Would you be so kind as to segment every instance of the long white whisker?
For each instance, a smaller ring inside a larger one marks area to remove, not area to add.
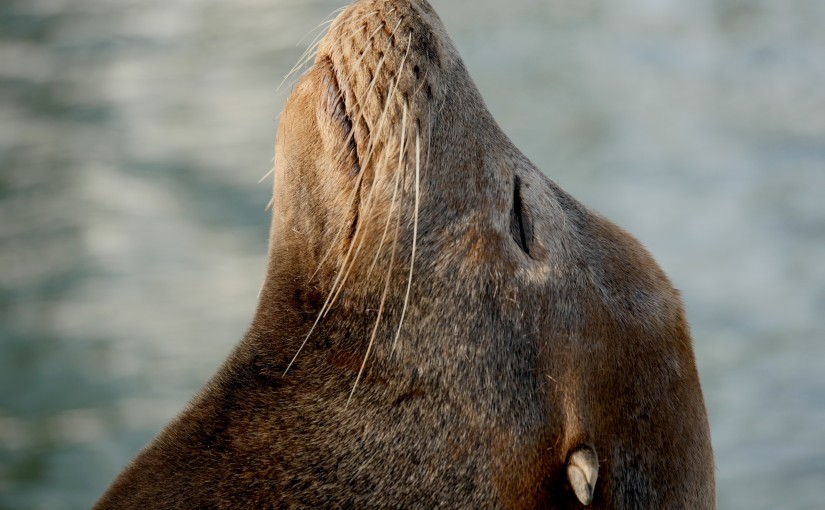
[[[348,250],[339,272],[339,276],[336,280],[331,291],[331,298],[327,307],[323,312],[324,316],[328,314],[341,292],[348,278],[355,259],[363,243],[364,235],[359,238],[359,234],[362,232],[364,223],[363,218],[360,218]],[[374,187],[374,185],[370,191],[366,208],[368,208]],[[362,168],[361,176],[365,170]],[[352,254],[355,249],[355,255]]]
[[[386,122],[388,110],[400,81],[400,75],[402,71],[409,52],[411,41],[411,33],[407,49],[400,63],[399,68],[395,75],[391,80],[391,84],[377,128],[376,135],[372,137],[366,158],[366,161],[369,161],[377,145],[374,140],[379,139]],[[378,69],[380,69],[384,62],[384,57],[380,63],[376,70],[373,80],[368,89],[368,91],[364,96],[366,99],[377,78]],[[391,38],[400,26],[401,21],[399,21],[389,38]]]
[[[280,83],[276,90],[280,90],[289,79],[297,73],[297,71],[311,61],[315,57],[317,50],[322,42],[324,32],[321,32],[313,41],[309,46],[302,54],[299,58],[298,61]],[[358,18],[350,19],[345,22],[348,25],[350,25],[372,16],[378,14],[378,11],[373,11]],[[322,26],[328,22],[324,22],[318,26]],[[329,22],[330,23],[334,22],[334,19]]]
[[[275,91],[280,91],[284,84],[292,77],[296,74],[298,70],[305,66],[307,63],[313,59],[315,52],[321,43],[320,39],[316,39],[301,55],[296,63],[290,71],[285,76],[279,84]]]
[[[298,46],[311,34],[317,30],[330,24],[334,22],[336,16],[347,8],[347,5],[334,10],[331,14],[330,14],[320,23],[313,28],[308,31],[295,45]]]
[[[333,239],[321,260],[320,260],[316,269],[311,276],[310,281],[314,278],[323,265],[327,260],[331,254],[335,245],[340,238],[343,232],[349,224],[348,222],[342,222],[342,223]],[[351,203],[354,201],[355,197],[359,190],[361,181],[363,177],[363,172],[360,172],[352,191],[349,196],[347,203]],[[344,142],[347,147],[354,136],[354,132],[353,130]],[[338,157],[342,156],[341,152]]]
[[[354,261],[363,242],[364,236],[361,236],[360,242],[355,242],[365,222],[359,221],[351,243],[325,301],[312,326],[285,370],[283,375],[285,376],[295,362],[323,317],[328,313],[344,286],[348,277]],[[363,47],[359,58],[351,67],[346,79],[347,83],[368,53],[366,49],[373,41],[376,34],[383,29],[385,23],[382,22],[369,36]],[[321,43],[317,41],[307,49],[303,58],[284,79],[281,85],[302,66],[310,60]],[[342,147],[342,153],[348,149],[350,141],[354,139],[355,123],[361,120],[367,121],[363,108],[359,112],[359,117],[352,119],[353,127],[345,143]],[[359,192],[368,160],[361,165],[361,171],[353,189],[350,202],[354,200],[357,193]],[[314,278],[332,252],[334,248],[331,244],[318,266],[310,279]],[[373,11],[358,18],[347,20],[346,24],[352,24],[378,14],[380,11]],[[345,221],[340,227],[333,244],[340,238],[347,225]],[[373,186],[368,197],[366,208],[370,205],[375,187]],[[375,82],[375,77],[366,92],[364,98],[371,92]],[[383,56],[381,62],[376,70],[376,77],[384,61]],[[392,33],[397,30],[400,25],[400,21]],[[353,250],[357,244],[357,249],[353,256]],[[344,92],[342,88],[339,93],[343,96]],[[394,7],[388,14],[395,11]],[[368,155],[372,156],[372,149]],[[383,125],[383,119],[379,125]]]
[[[398,192],[400,185],[402,170],[401,166],[403,161],[403,156],[405,151],[406,131],[406,104],[404,104],[402,119],[402,128],[401,137],[399,143],[399,158],[396,170],[396,174],[393,193],[387,219],[380,243],[373,261],[367,275],[367,279],[371,274],[378,260],[387,236],[389,226],[392,215],[395,209]]]
[[[349,82],[358,67],[367,53],[366,49],[373,41],[374,35],[384,26],[383,22],[373,33],[361,49],[361,56],[349,72],[343,82]],[[339,159],[349,148],[350,142],[354,139],[355,127],[356,123],[364,118],[365,123],[367,121],[362,108],[358,113],[358,118],[351,118],[353,128],[344,144],[342,144],[341,151],[338,156]],[[339,90],[338,95],[339,99],[346,101],[343,85],[339,80]],[[355,104],[362,104],[368,95],[366,93],[361,97],[355,97]],[[361,163],[362,170],[366,167],[366,163]]]
[[[268,178],[274,174],[275,170],[274,166],[273,168],[268,171],[258,182],[257,180],[257,184],[261,184],[263,182]]]
[[[417,247],[418,217],[420,202],[420,133],[416,129],[416,160],[415,183],[414,227],[413,232],[413,238],[411,254],[409,278],[401,316],[392,349],[394,351],[398,342],[403,324],[404,319],[408,306],[413,276],[415,258]]]
[[[393,194],[387,219],[380,243],[373,261],[367,274],[367,279],[371,275],[374,268],[382,251],[388,230],[391,217],[395,207],[399,187],[402,161],[405,150],[406,138],[406,105],[405,103],[401,121],[402,130],[399,144],[400,148]],[[379,131],[383,128],[387,117],[388,109],[391,104],[400,83],[400,76],[404,68],[405,62],[410,50],[412,33],[410,34],[407,48],[395,75],[391,80],[390,90],[387,96],[379,125]],[[396,28],[400,26],[400,21]]]
[[[336,287],[342,276],[344,268],[343,265],[339,270],[325,301],[313,325],[285,370],[283,376],[285,376],[305,346],[308,340],[331,305],[331,299],[335,293]],[[363,173],[360,173],[357,179],[353,190],[352,199],[359,188]],[[339,231],[339,236],[346,224],[345,222]],[[332,251],[331,247],[326,254],[325,259]],[[320,269],[320,264],[316,272]],[[352,246],[350,246],[350,251],[352,250]]]
[[[331,253],[335,244],[341,236],[347,225],[346,221],[340,227],[329,248],[322,258],[310,279],[314,278],[317,273],[326,261]],[[349,146],[355,135],[355,131],[354,127],[356,122],[362,119],[364,115],[363,111],[359,111],[359,117],[356,119],[351,119],[353,127],[341,147],[341,150],[335,159],[340,159],[345,152],[349,150]],[[383,27],[383,22],[365,43],[361,49],[361,56],[346,77],[347,82],[351,78],[360,63],[367,53],[366,49],[372,42],[372,37]],[[349,199],[348,203],[353,202],[358,191],[364,174],[364,165],[362,165],[361,171]],[[339,86],[339,98],[344,100],[344,90]],[[341,271],[345,268],[351,251],[346,256]],[[338,278],[330,291],[330,295],[334,295]],[[377,11],[373,11],[370,15],[379,13]],[[368,17],[368,15],[364,15],[361,19]],[[326,312],[326,305],[322,312]],[[355,102],[359,102],[358,97]],[[341,273],[339,271],[339,278]]]
[[[384,310],[389,289],[392,278],[395,254],[397,245],[398,236],[396,236],[393,245],[389,267],[376,320],[368,345],[366,352],[354,384],[347,401],[346,408],[351,401],[363,374],[370,354],[373,347],[376,336]],[[400,219],[400,215],[397,217]]]
[[[360,221],[353,237],[353,245],[358,238],[357,248],[351,258],[348,256],[346,260],[347,268],[346,273],[333,298],[329,308],[325,311],[325,315],[328,314],[332,306],[336,301],[343,288],[349,276],[355,259],[362,249],[365,237],[359,235],[363,229],[366,221]],[[382,57],[374,72],[374,76],[366,91],[363,95],[364,101],[368,97],[379,75],[381,69],[385,61],[385,57]],[[373,201],[375,189],[375,184],[376,178],[374,180],[363,209],[369,211]],[[375,144],[371,143],[372,146],[364,160],[361,169],[365,173],[374,153]],[[386,104],[378,125],[378,132],[374,132],[373,139],[380,138],[380,131],[384,124],[385,116],[387,109]],[[399,21],[390,36],[394,35],[396,30],[400,27],[402,21]],[[368,120],[363,114],[362,108],[362,119]],[[377,175],[375,169],[372,175]],[[382,157],[386,159],[386,154]]]
[[[364,94],[364,99],[368,98],[374,87],[379,77],[381,69],[382,69],[386,59],[386,52],[381,52],[383,53],[381,58],[373,73],[373,77]],[[385,117],[389,103],[390,102],[386,101],[376,132],[380,133]],[[393,37],[403,21],[400,19],[388,38],[388,42]],[[368,153],[367,160],[369,160],[375,146],[372,142]]]

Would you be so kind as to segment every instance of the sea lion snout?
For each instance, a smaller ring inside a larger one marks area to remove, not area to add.
[[[547,188],[540,174],[512,144],[492,118],[438,16],[425,0],[362,0],[351,5],[337,18],[319,47],[314,67],[329,75],[327,97],[320,100],[318,124],[324,145],[338,150],[339,173],[353,176],[353,183],[342,186],[331,201],[353,194],[353,216],[347,219],[352,239],[356,233],[370,237],[374,246],[380,245],[387,223],[392,234],[396,215],[402,235],[399,241],[410,250],[413,236],[418,238],[420,245],[449,243],[469,258],[488,264],[520,252],[539,260],[543,249],[533,250],[542,223],[532,219],[538,208],[531,205],[536,188]],[[427,228],[413,233],[415,216],[427,219]],[[283,123],[286,132],[291,124]]]
[[[477,261],[480,271],[505,262],[501,270],[513,271],[510,257],[542,257],[542,243],[536,243],[542,223],[533,220],[533,189],[543,186],[537,172],[509,141],[491,117],[438,16],[425,0],[369,1],[356,2],[341,13],[320,45],[314,65],[299,84],[283,115],[277,143],[275,204],[277,225],[308,234],[294,250],[302,252],[301,261],[312,259],[306,271],[332,274],[348,265],[347,278],[361,278],[389,272],[389,266],[397,265],[396,276],[410,268],[414,244],[421,247],[420,260],[429,266],[444,266],[444,254],[453,249],[462,257]],[[398,243],[398,258],[384,257],[393,243]]]

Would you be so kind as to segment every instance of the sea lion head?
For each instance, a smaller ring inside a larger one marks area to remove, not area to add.
[[[630,236],[574,200],[540,172],[510,141],[491,116],[440,19],[426,0],[360,0],[340,13],[319,45],[314,63],[295,87],[282,115],[276,146],[274,209],[268,276],[253,332],[274,331],[286,324],[295,332],[274,356],[288,378],[343,388],[337,397],[325,396],[324,405],[351,409],[354,429],[380,406],[418,406],[419,413],[397,414],[398,421],[368,425],[385,429],[382,437],[396,437],[414,415],[422,431],[460,427],[463,440],[445,445],[428,436],[432,459],[461,458],[486,473],[487,485],[478,492],[515,506],[530,506],[540,499],[553,508],[579,502],[621,507],[619,489],[629,463],[645,467],[634,481],[639,498],[653,497],[654,479],[670,468],[660,450],[646,450],[643,437],[670,437],[674,408],[698,428],[671,442],[677,458],[698,443],[709,456],[706,422],[687,329],[676,292],[647,252]],[[707,480],[708,463],[689,467],[688,484]],[[413,434],[403,453],[423,449]],[[682,478],[671,483],[673,492],[683,490]],[[430,483],[435,491],[439,469],[433,469]],[[667,403],[656,388],[670,388]],[[708,500],[707,485],[695,493]],[[621,428],[630,419],[635,430]]]

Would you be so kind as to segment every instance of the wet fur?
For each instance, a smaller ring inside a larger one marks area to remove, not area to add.
[[[566,475],[567,459],[579,447],[595,450],[599,463],[592,508],[714,508],[713,462],[707,420],[680,297],[644,248],[625,232],[574,200],[539,172],[504,135],[490,115],[436,14],[425,0],[361,0],[342,12],[318,46],[315,63],[295,88],[282,117],[277,143],[273,217],[268,272],[252,326],[234,353],[188,408],[136,457],[98,503],[97,508],[220,508],[353,507],[580,508]]]

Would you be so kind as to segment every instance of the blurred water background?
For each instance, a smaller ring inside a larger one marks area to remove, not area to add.
[[[0,0],[0,509],[87,509],[134,453],[176,414],[239,340],[252,315],[265,264],[270,183],[256,184],[270,167],[278,116],[290,87],[276,88],[315,34],[309,32],[343,2],[330,0]],[[647,245],[683,293],[692,324],[716,450],[719,504],[722,509],[820,509],[825,507],[825,34],[825,1],[816,0],[477,0],[472,2],[433,0],[495,116],[520,148],[565,189],[629,230]]]

